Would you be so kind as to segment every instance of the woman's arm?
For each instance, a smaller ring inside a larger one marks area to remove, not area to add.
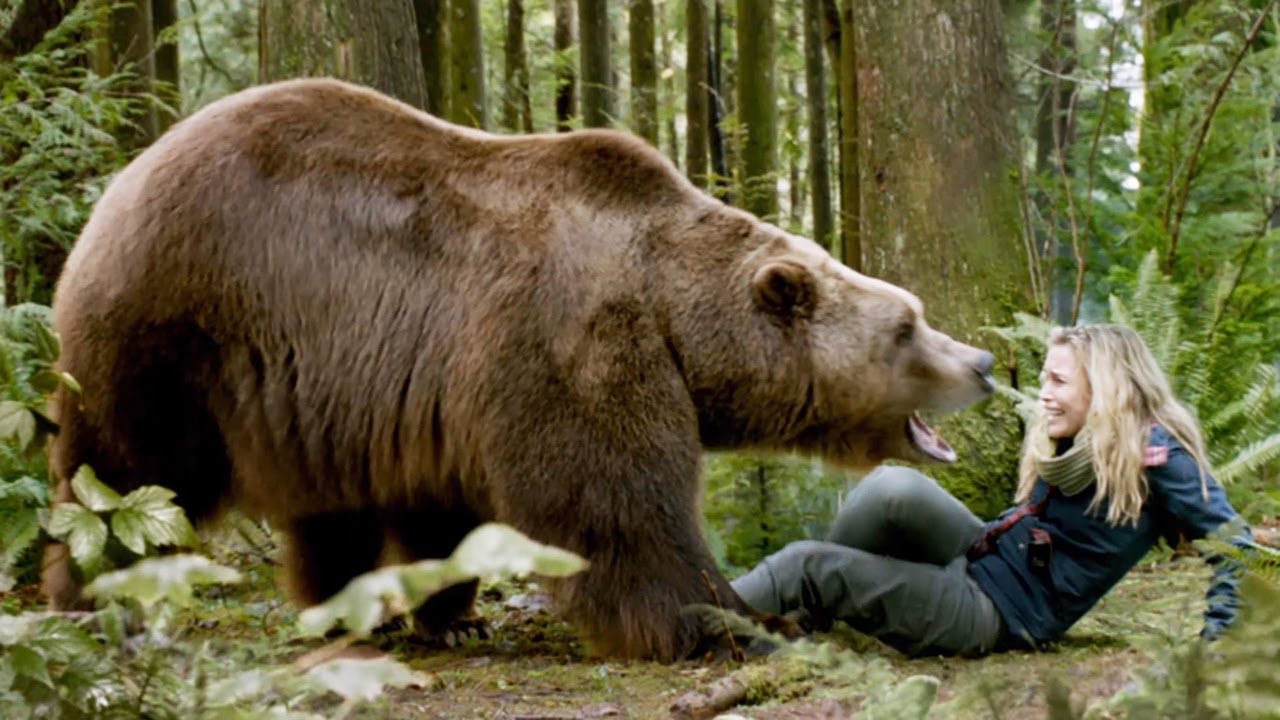
[[[1148,468],[1148,478],[1152,492],[1159,498],[1179,529],[1191,539],[1200,539],[1218,531],[1223,525],[1237,521],[1241,529],[1229,539],[1232,544],[1245,549],[1252,547],[1252,534],[1226,498],[1221,485],[1211,477],[1206,477],[1208,496],[1206,500],[1198,467],[1192,457],[1175,442],[1170,444],[1165,461]],[[1208,605],[1202,637],[1213,638],[1224,632],[1234,619],[1238,604],[1237,586],[1241,572],[1240,563],[1221,555],[1211,555],[1205,559],[1216,568],[1207,594]]]

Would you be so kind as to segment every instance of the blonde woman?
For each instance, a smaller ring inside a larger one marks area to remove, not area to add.
[[[979,654],[1011,647],[1038,647],[1061,636],[1130,570],[1162,536],[1204,537],[1238,516],[1210,474],[1201,433],[1191,414],[1177,401],[1148,348],[1134,331],[1122,326],[1092,325],[1054,331],[1049,338],[1036,419],[1027,433],[1015,506],[986,525],[931,479],[909,468],[884,466],[870,473],[846,498],[826,542],[806,541],[788,545],[732,584],[757,611],[780,613],[803,610],[818,618],[838,618],[909,653]],[[1203,636],[1216,637],[1230,624],[1236,612],[1236,565],[1213,558],[1218,567],[1210,587]],[[1247,528],[1234,542],[1251,544]]]

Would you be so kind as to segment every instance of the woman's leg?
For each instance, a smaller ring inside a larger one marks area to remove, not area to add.
[[[828,541],[875,554],[913,561],[943,565],[964,554],[982,532],[983,523],[957,499],[940,487],[936,481],[910,468],[895,466],[881,466],[870,473],[848,494],[827,537]]]
[[[909,654],[935,653],[973,655],[989,652],[995,647],[1003,631],[1001,618],[991,601],[967,572],[967,561],[962,555],[945,566],[899,560],[827,542],[804,541],[791,544],[768,558],[750,572],[732,582],[733,587],[756,611],[784,613],[803,608],[813,613],[838,619]]]

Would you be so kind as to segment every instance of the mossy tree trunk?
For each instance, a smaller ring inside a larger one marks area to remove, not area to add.
[[[711,175],[714,194],[725,202],[732,205],[733,199],[730,189],[733,181],[725,129],[727,110],[725,101],[727,92],[724,80],[724,9],[722,0],[715,0],[710,26],[709,57],[707,64],[708,81],[707,86],[707,128]]]
[[[629,44],[631,69],[633,127],[636,133],[657,147],[659,142],[658,133],[657,72],[655,38],[655,0],[631,0],[629,17],[630,25],[630,40]]]
[[[330,76],[373,88],[420,108],[427,108],[425,85],[412,0],[387,0],[374,4],[348,0],[270,0],[259,4],[259,77],[264,82],[301,77]]]
[[[1036,312],[1029,267],[1029,249],[1021,214],[1020,149],[1012,114],[1013,90],[1004,43],[1004,22],[999,0],[880,0],[853,3],[855,34],[842,37],[842,43],[856,42],[858,159],[863,187],[860,195],[863,271],[898,284],[922,297],[929,323],[957,338],[982,344],[981,326],[1009,323],[1013,311]],[[1005,402],[997,400],[978,412],[949,416],[939,427],[962,457],[960,465],[928,469],[972,506],[987,514],[1008,502],[1015,473],[1021,427]]]
[[[739,64],[738,91],[738,113],[745,132],[741,155],[742,181],[742,207],[760,217],[776,220],[778,212],[776,169],[777,157],[777,97],[775,69],[777,43],[773,0],[737,0],[737,39]]]
[[[803,48],[805,63],[805,77],[808,131],[808,180],[811,197],[814,239],[829,250],[832,246],[834,221],[832,204],[828,133],[826,68],[824,59],[821,0],[803,0]]]
[[[158,110],[157,115],[158,132],[162,132],[175,122],[181,113],[180,68],[179,48],[176,36],[169,41],[161,42],[161,36],[164,31],[174,25],[178,19],[177,0],[151,0],[152,23],[155,49],[154,61],[157,84],[157,94],[173,111]]]
[[[447,0],[413,0],[415,23],[417,27],[422,68],[425,82],[426,110],[439,117],[446,117],[448,113],[448,92],[449,84],[448,69]]]
[[[578,12],[580,39],[581,116],[584,127],[607,127],[612,124],[614,115],[613,90],[610,56],[610,30],[608,12],[608,0],[578,0]]]
[[[450,98],[448,119],[458,124],[484,129],[489,126],[485,81],[482,18],[479,0],[449,0]]]
[[[708,105],[709,11],[707,0],[687,0],[686,15],[686,173],[690,180],[700,187],[706,187],[708,183],[708,130],[709,114]]]
[[[571,130],[573,117],[577,114],[576,77],[575,63],[570,56],[576,46],[576,9],[573,0],[554,0],[554,47],[556,55],[556,92],[555,97],[556,129],[561,132]]]
[[[503,123],[506,128],[513,131],[520,130],[529,133],[533,132],[527,56],[525,44],[524,19],[524,0],[507,0],[507,13],[506,38],[504,52],[504,75],[505,85],[504,92]]]

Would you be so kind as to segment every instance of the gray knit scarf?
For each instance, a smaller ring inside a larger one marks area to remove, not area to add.
[[[1087,489],[1095,480],[1092,459],[1091,443],[1086,432],[1081,432],[1075,439],[1073,444],[1066,452],[1050,457],[1036,453],[1035,459],[1041,476],[1049,486],[1056,487],[1064,496],[1073,496]]]

